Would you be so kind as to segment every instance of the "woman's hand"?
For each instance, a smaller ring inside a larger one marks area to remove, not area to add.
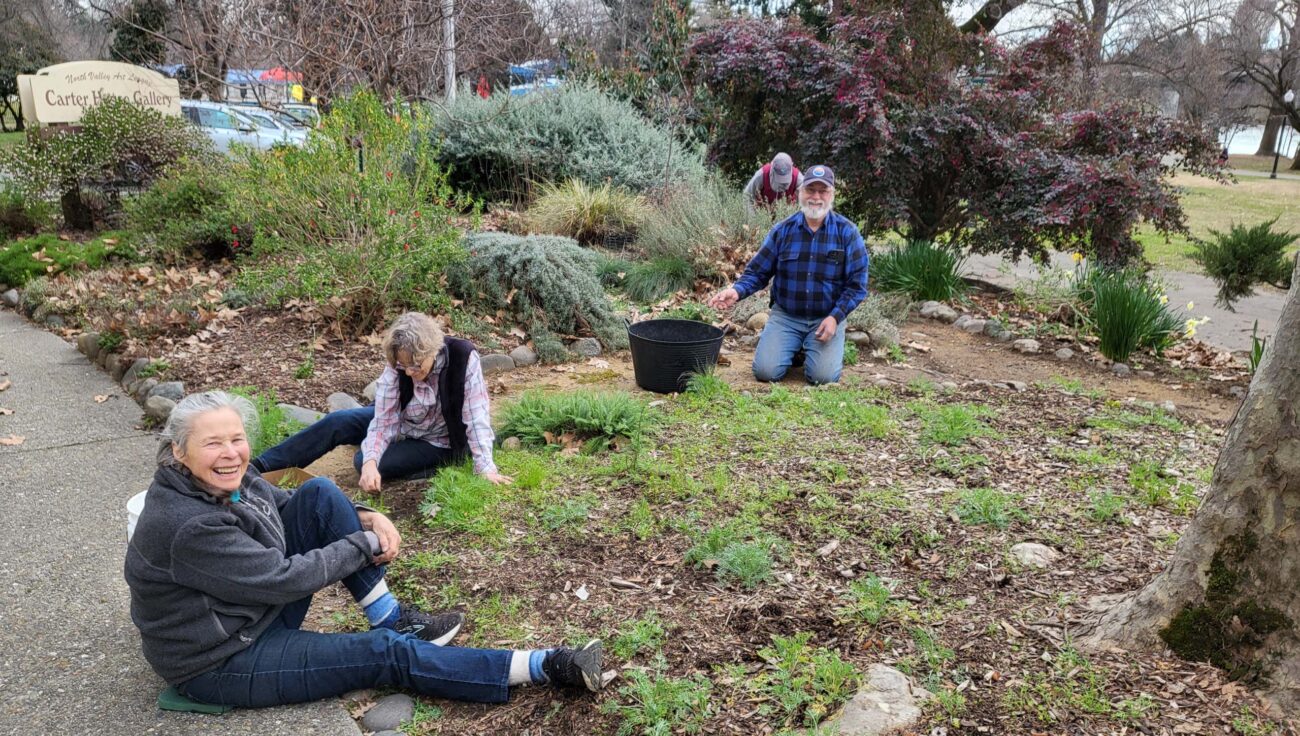
[[[513,478],[496,472],[492,472],[488,473],[484,473],[483,477],[494,485],[507,485],[513,483]]]
[[[368,492],[379,492],[382,480],[377,468],[377,462],[373,460],[366,462],[363,466],[361,471],[359,485],[362,490]]]
[[[382,553],[374,558],[375,564],[385,564],[393,560],[398,554],[402,538],[395,526],[385,515],[377,512],[358,510],[358,516],[363,529],[372,531],[379,537]]]

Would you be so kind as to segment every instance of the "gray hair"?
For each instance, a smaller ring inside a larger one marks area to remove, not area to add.
[[[398,361],[397,355],[403,351],[409,353],[414,361],[419,362],[431,356],[435,356],[442,350],[445,340],[443,332],[436,321],[428,315],[420,312],[407,312],[398,317],[384,335],[382,346],[384,356],[390,366],[395,365]]]
[[[187,395],[173,408],[161,433],[157,457],[158,466],[175,467],[181,466],[173,452],[173,446],[184,449],[192,432],[196,418],[204,413],[225,408],[232,408],[240,417],[247,433],[257,432],[258,415],[253,403],[246,398],[218,390]]]

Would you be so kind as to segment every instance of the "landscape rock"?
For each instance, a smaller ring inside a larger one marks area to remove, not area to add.
[[[898,345],[900,335],[897,327],[891,323],[887,322],[874,326],[868,330],[871,346],[886,348]]]
[[[1040,343],[1036,340],[1028,338],[1023,338],[1012,342],[1013,349],[1021,353],[1028,354],[1036,354],[1040,352]]]
[[[364,388],[362,393],[364,398],[373,403],[377,389],[377,379],[371,382]]]
[[[950,392],[958,390],[959,386],[956,382],[948,381],[939,383],[939,387],[946,392]]]
[[[897,669],[880,664],[871,664],[867,671],[864,685],[840,713],[827,720],[825,724],[828,731],[843,736],[881,736],[911,728],[922,715],[922,703],[932,697],[929,692],[913,684],[909,678]]]
[[[533,365],[538,362],[538,356],[534,350],[526,345],[521,345],[510,352],[509,357],[513,360],[516,367],[524,367]]]
[[[147,367],[151,362],[148,358],[136,358],[124,372],[121,381],[122,385],[130,391],[132,386],[138,379],[139,373]]]
[[[1060,558],[1061,554],[1054,549],[1043,544],[1028,542],[1023,542],[1012,546],[1010,553],[1013,559],[1025,567],[1042,568],[1048,568]]]
[[[1008,342],[1014,339],[1015,336],[1013,332],[1009,331],[1001,331],[991,336],[998,342]]]
[[[488,354],[480,357],[480,365],[482,370],[485,375],[513,371],[516,366],[515,362],[511,356],[503,354]]]
[[[1167,413],[1172,414],[1177,413],[1177,408],[1173,401],[1169,400],[1165,400],[1161,405],[1161,409]]]
[[[975,334],[981,334],[985,329],[988,322],[982,319],[971,319],[961,327],[964,331]]]
[[[323,417],[322,413],[309,409],[291,404],[279,403],[277,406],[283,411],[286,417],[306,425],[311,425]]]
[[[355,398],[348,394],[343,392],[334,392],[327,397],[327,405],[329,413],[359,408],[362,406]]]
[[[999,383],[1004,386],[1017,392],[1023,392],[1028,390],[1028,384],[1024,382],[1016,380],[1004,380]]]
[[[759,339],[759,335],[755,334],[753,335],[748,335],[740,337],[740,344],[747,346],[752,346],[756,345]]]
[[[148,397],[158,396],[169,399],[175,402],[179,402],[185,395],[183,382],[179,381],[160,382],[149,392]]]
[[[763,330],[769,318],[769,312],[757,312],[750,317],[746,322],[746,327],[752,331],[759,332]]]
[[[98,357],[99,351],[99,334],[95,332],[85,332],[78,336],[77,341],[78,350],[90,360],[93,361]]]
[[[950,323],[954,322],[959,318],[959,314],[952,308],[944,304],[936,302],[929,306],[923,307],[920,313],[922,317],[939,320]]]
[[[519,437],[511,436],[513,437],[508,437],[503,440],[502,445],[503,449],[510,450],[519,450],[522,446],[522,442]]]
[[[145,414],[161,422],[165,422],[176,405],[176,402],[161,396],[151,396],[146,399],[144,406]]]
[[[1068,360],[1072,359],[1074,355],[1074,351],[1069,348],[1060,348],[1053,353],[1055,357],[1060,360]]]
[[[402,732],[395,730],[383,730],[385,731],[376,732],[373,736],[403,736]]]
[[[17,308],[19,304],[19,292],[15,289],[11,288],[3,293],[0,297],[5,305],[11,308]]]
[[[974,319],[970,314],[962,314],[951,324],[955,327],[962,329]]]
[[[894,386],[894,382],[886,378],[878,378],[873,383],[874,386],[882,388],[890,388]]]
[[[995,336],[1000,333],[1006,332],[1006,329],[1002,322],[995,320],[986,320],[984,327],[985,334],[991,337]]]
[[[126,369],[126,366],[122,357],[117,354],[109,354],[105,360],[104,367],[111,377],[114,382],[119,382]]]
[[[1231,396],[1235,398],[1244,398],[1248,392],[1243,386],[1231,386],[1228,391]]]
[[[1118,377],[1125,378],[1131,376],[1132,370],[1126,363],[1114,363],[1111,367],[1112,373]]]
[[[44,322],[47,327],[57,329],[65,327],[65,322],[61,315],[55,314],[50,314],[45,317]]]
[[[1152,371],[1148,370],[1139,370],[1136,372],[1138,376],[1145,378],[1154,378],[1156,374]]]
[[[137,381],[134,387],[130,391],[132,397],[139,403],[143,403],[148,397],[152,391],[159,383],[157,379],[151,377]]]
[[[871,345],[871,338],[868,333],[860,331],[851,331],[846,333],[846,340],[853,343],[861,348],[867,347]]]
[[[579,338],[569,345],[570,350],[576,354],[585,357],[597,357],[602,354],[602,348],[600,342],[595,338]]]
[[[410,696],[400,693],[387,696],[379,700],[361,719],[361,724],[364,730],[377,732],[387,730],[396,730],[402,723],[411,719],[414,715],[415,703]]]

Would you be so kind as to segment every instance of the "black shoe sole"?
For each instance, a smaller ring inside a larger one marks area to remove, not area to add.
[[[432,644],[439,646],[444,646],[452,641],[458,634],[464,623],[464,618],[462,617],[459,623],[443,635],[431,641]]]
[[[592,692],[599,692],[603,687],[603,643],[598,639],[593,639],[579,650],[575,652],[572,660],[573,664],[579,668],[586,688]]]

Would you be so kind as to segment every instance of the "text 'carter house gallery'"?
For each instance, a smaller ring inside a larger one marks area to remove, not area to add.
[[[67,63],[47,67],[32,75],[19,75],[18,84],[25,118],[44,124],[77,123],[86,110],[110,96],[121,97],[141,106],[155,109],[165,114],[180,115],[178,82],[149,69],[116,62],[89,61]]]

